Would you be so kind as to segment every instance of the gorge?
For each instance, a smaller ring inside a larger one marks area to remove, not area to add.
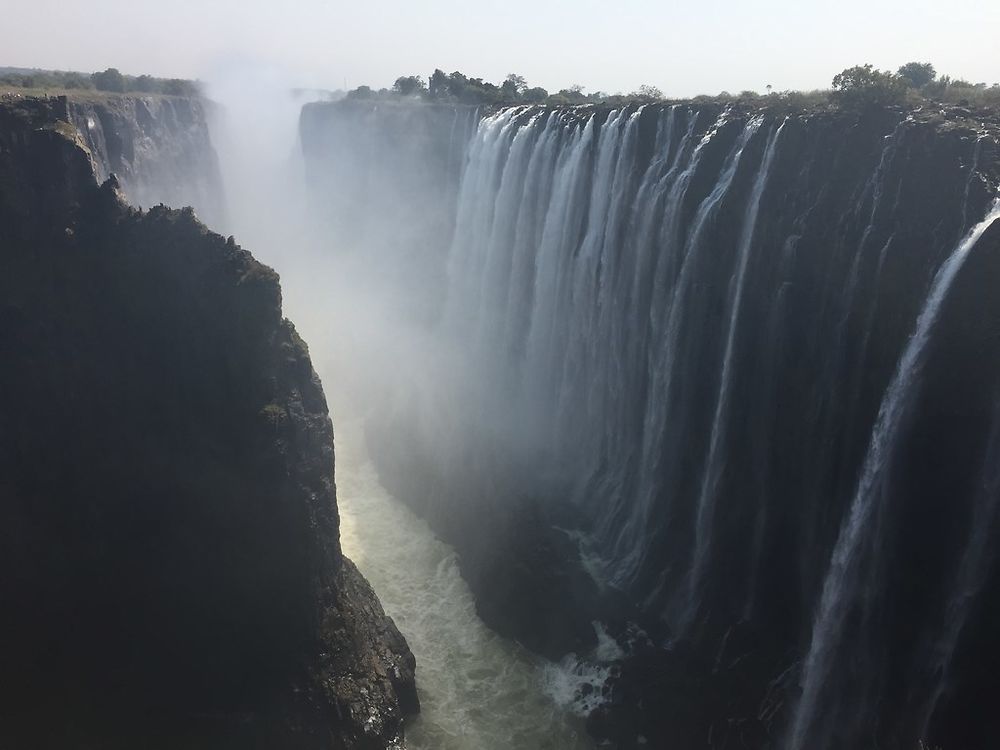
[[[989,290],[996,273],[998,160],[996,115],[953,107],[810,112],[691,104],[576,108],[515,107],[498,110],[349,102],[306,105],[301,130],[307,179],[332,233],[362,238],[373,264],[395,265],[403,295],[433,285],[411,314],[430,319],[435,351],[394,379],[367,431],[386,483],[454,546],[485,622],[553,659],[597,646],[592,621],[602,621],[627,653],[588,727],[626,747],[642,739],[657,747],[737,746],[794,748],[990,746],[997,728],[990,710],[999,570],[987,539],[995,534],[996,309]]]
[[[128,458],[163,485],[162,496],[205,498],[247,533],[206,563],[221,571],[217,589],[194,585],[228,617],[262,625],[214,663],[206,689],[236,698],[217,712],[256,716],[238,731],[266,729],[286,747],[386,747],[401,742],[402,715],[415,709],[410,652],[340,548],[340,534],[416,653],[416,683],[428,715],[414,724],[413,748],[588,747],[583,731],[615,747],[829,749],[870,747],[986,750],[1000,733],[994,698],[1000,693],[1000,564],[995,553],[1000,503],[1000,306],[993,292],[1000,277],[1000,119],[995,111],[947,105],[854,110],[711,102],[500,108],[380,101],[303,102],[277,90],[239,99],[216,87],[217,103],[179,97],[124,97],[110,106],[70,100],[3,108],[4,353],[24,365],[7,371],[4,439],[6,527],[44,531],[57,521],[20,515],[10,498],[57,496],[69,485],[40,485],[44,465],[24,464],[25,435],[38,434],[32,455],[46,456],[45,436],[97,423],[65,483],[88,476],[87,528],[100,529],[128,504],[98,497],[112,475],[134,488],[137,474],[100,459],[103,444],[121,456],[123,435],[156,431],[198,447]],[[311,681],[289,663],[376,674],[371,700],[346,718],[336,707],[355,687],[269,714],[263,697],[235,688],[232,666],[258,650],[293,696]],[[316,606],[347,612],[351,666],[323,663],[311,638]],[[134,205],[191,205],[209,227],[235,236],[282,275],[283,299],[269,270],[183,212],[134,213],[114,194],[118,187]],[[38,358],[39,320],[64,352],[97,352],[92,373]],[[312,364],[321,373],[338,431],[338,487],[350,524],[341,529],[332,492],[332,434]],[[119,423],[113,393],[149,406],[141,424]],[[229,538],[228,524],[195,515],[176,528]],[[463,643],[476,664],[437,657],[435,638]],[[19,289],[46,289],[48,262],[63,267],[66,278],[36,299]],[[121,528],[174,527],[167,510]],[[31,404],[62,417],[32,433]],[[437,707],[460,716],[468,735],[434,718]],[[223,563],[261,551],[271,550],[247,571]],[[26,547],[6,545],[12,568],[32,559]],[[195,624],[169,621],[171,637],[191,639]],[[428,619],[434,607],[456,615],[459,629]],[[178,477],[215,477],[211,486],[176,487]],[[237,597],[251,579],[267,583],[258,596]],[[72,601],[40,618],[76,616]],[[167,247],[132,261],[129,247]],[[315,739],[331,716],[340,736]],[[33,382],[40,372],[64,372],[58,382]],[[311,349],[281,317],[282,302]],[[39,619],[21,619],[24,640]],[[220,264],[206,281],[200,263]]]

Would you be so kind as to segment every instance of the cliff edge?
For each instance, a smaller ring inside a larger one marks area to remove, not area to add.
[[[333,431],[324,396],[304,343],[282,314],[278,276],[233,242],[209,231],[188,211],[157,207],[145,213],[127,206],[114,176],[98,187],[88,144],[53,99],[0,102],[0,479],[0,672],[0,744],[11,747],[382,748],[400,745],[404,715],[417,710],[412,653],[364,579],[340,551],[334,475]]]

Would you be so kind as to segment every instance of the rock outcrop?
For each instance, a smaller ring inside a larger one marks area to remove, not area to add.
[[[88,142],[66,118],[65,102],[20,99],[0,103],[0,564],[0,746],[23,748],[387,748],[401,743],[404,715],[417,711],[413,656],[365,580],[340,551],[331,420],[305,345],[282,313],[278,276],[233,242],[211,232],[187,210],[129,207],[114,176],[98,188]]]
[[[226,226],[225,200],[218,158],[210,137],[210,122],[215,104],[203,97],[149,96],[129,94],[75,99],[60,98],[58,117],[76,126],[92,155],[98,181],[103,183],[112,173],[116,175],[129,202],[136,207],[148,208],[160,204],[176,207],[196,206],[201,220],[211,227]]]

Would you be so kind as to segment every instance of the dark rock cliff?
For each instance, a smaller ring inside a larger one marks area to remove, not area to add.
[[[332,429],[324,396],[303,342],[282,315],[278,276],[233,242],[208,231],[190,212],[156,208],[144,213],[126,205],[114,177],[98,189],[90,153],[78,129],[64,120],[65,103],[19,100],[0,104],[0,564],[0,746],[21,748],[132,747],[386,748],[400,743],[403,715],[417,710],[413,657],[367,583],[339,550]]]
[[[215,104],[205,98],[132,94],[90,94],[75,98],[59,97],[51,100],[48,106],[58,118],[75,126],[91,154],[97,181],[102,183],[112,173],[116,175],[126,197],[133,206],[148,208],[160,204],[176,207],[194,206],[198,208],[199,218],[209,226],[225,226],[225,203],[218,158],[210,137],[210,122]]]

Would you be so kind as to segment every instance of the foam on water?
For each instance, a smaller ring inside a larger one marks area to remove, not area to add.
[[[585,717],[606,700],[602,690],[610,675],[611,663],[624,657],[624,651],[599,622],[595,621],[593,625],[598,639],[598,646],[583,660],[574,654],[569,654],[558,663],[547,663],[542,668],[544,692],[558,705],[580,717]]]
[[[602,688],[608,676],[609,668],[603,665],[593,664],[570,653],[558,663],[545,664],[542,669],[543,690],[557,705],[578,716],[585,717],[594,709],[603,703]]]

